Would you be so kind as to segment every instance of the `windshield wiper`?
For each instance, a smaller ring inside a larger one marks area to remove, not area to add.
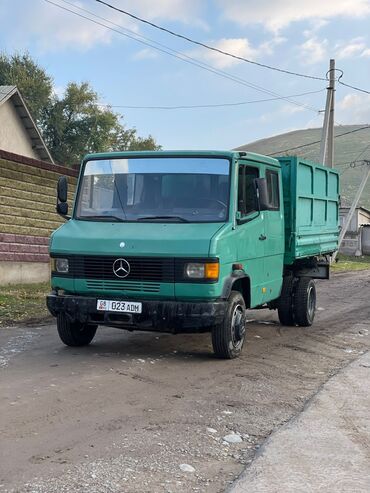
[[[96,220],[96,219],[104,221],[105,220],[110,221],[114,220],[115,221],[121,222],[125,222],[125,220],[118,216],[112,215],[89,215],[85,216],[79,216],[78,219],[91,220]]]
[[[180,222],[189,222],[188,220],[180,216],[176,216],[164,215],[162,216],[151,216],[141,217],[137,219],[137,221],[141,221],[160,220],[164,219],[162,220],[172,219],[176,220]]]

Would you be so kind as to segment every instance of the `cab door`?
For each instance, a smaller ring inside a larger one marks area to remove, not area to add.
[[[282,193],[281,170],[277,167],[265,165],[265,176],[267,184],[268,198],[270,204],[269,209],[264,211],[264,224],[265,230],[264,251],[265,253],[264,266],[265,277],[264,302],[270,301],[279,297],[282,284],[282,280],[285,244],[284,229],[283,198]]]
[[[251,293],[251,307],[259,305],[263,302],[264,272],[264,258],[265,254],[264,247],[265,228],[264,221],[264,212],[259,212],[256,198],[256,194],[254,180],[260,177],[262,172],[259,163],[251,163],[240,160],[238,170],[238,191],[237,204],[238,218],[235,232],[237,237],[237,262],[242,264],[244,270],[250,279]]]

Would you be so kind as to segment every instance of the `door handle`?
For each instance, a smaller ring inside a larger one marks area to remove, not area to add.
[[[262,241],[267,239],[268,238],[264,235],[262,233],[259,237],[259,241],[260,239]]]

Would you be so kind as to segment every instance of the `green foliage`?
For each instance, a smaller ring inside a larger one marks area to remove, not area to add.
[[[40,122],[43,110],[48,105],[52,92],[53,85],[51,77],[40,67],[31,58],[29,54],[16,54],[9,57],[4,54],[0,54],[0,85],[16,85],[25,101],[29,110],[36,121]]]
[[[44,134],[52,154],[58,162],[69,163],[77,163],[85,153],[95,152],[130,150],[158,149],[153,137],[144,138],[138,137],[135,129],[126,129],[120,122],[120,115],[98,105],[98,96],[86,82],[81,84],[69,83],[62,99],[55,98],[46,111],[46,119],[49,123],[45,128]]]
[[[59,97],[53,93],[53,79],[26,54],[9,56],[2,54],[0,58],[0,85],[16,85],[20,91],[30,111],[42,131],[44,138],[55,161],[62,164],[70,165],[78,163],[85,153],[130,150],[154,150],[160,148],[152,136],[139,137],[135,128],[126,128],[121,121],[122,116],[105,107],[98,104],[98,95],[87,82],[79,84],[73,82],[69,83],[63,96]]]

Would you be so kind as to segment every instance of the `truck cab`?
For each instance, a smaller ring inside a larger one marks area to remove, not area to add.
[[[211,332],[214,351],[219,357],[232,358],[239,355],[245,341],[246,309],[258,307],[278,308],[285,321],[293,320],[293,281],[297,271],[287,264],[285,217],[291,217],[284,208],[291,207],[283,192],[282,168],[279,160],[248,152],[182,151],[156,151],[152,152],[129,152],[87,155],[82,162],[74,206],[70,216],[68,212],[66,178],[59,179],[57,211],[68,221],[52,234],[50,244],[52,293],[47,297],[48,308],[57,319],[58,333],[65,344],[73,346],[89,344],[93,338],[98,325],[134,330],[158,331],[175,333]],[[305,305],[306,318],[313,318],[315,297],[314,290]],[[311,252],[309,264],[298,267],[319,271]],[[289,294],[290,307],[285,306]],[[328,248],[335,249],[335,241]]]

